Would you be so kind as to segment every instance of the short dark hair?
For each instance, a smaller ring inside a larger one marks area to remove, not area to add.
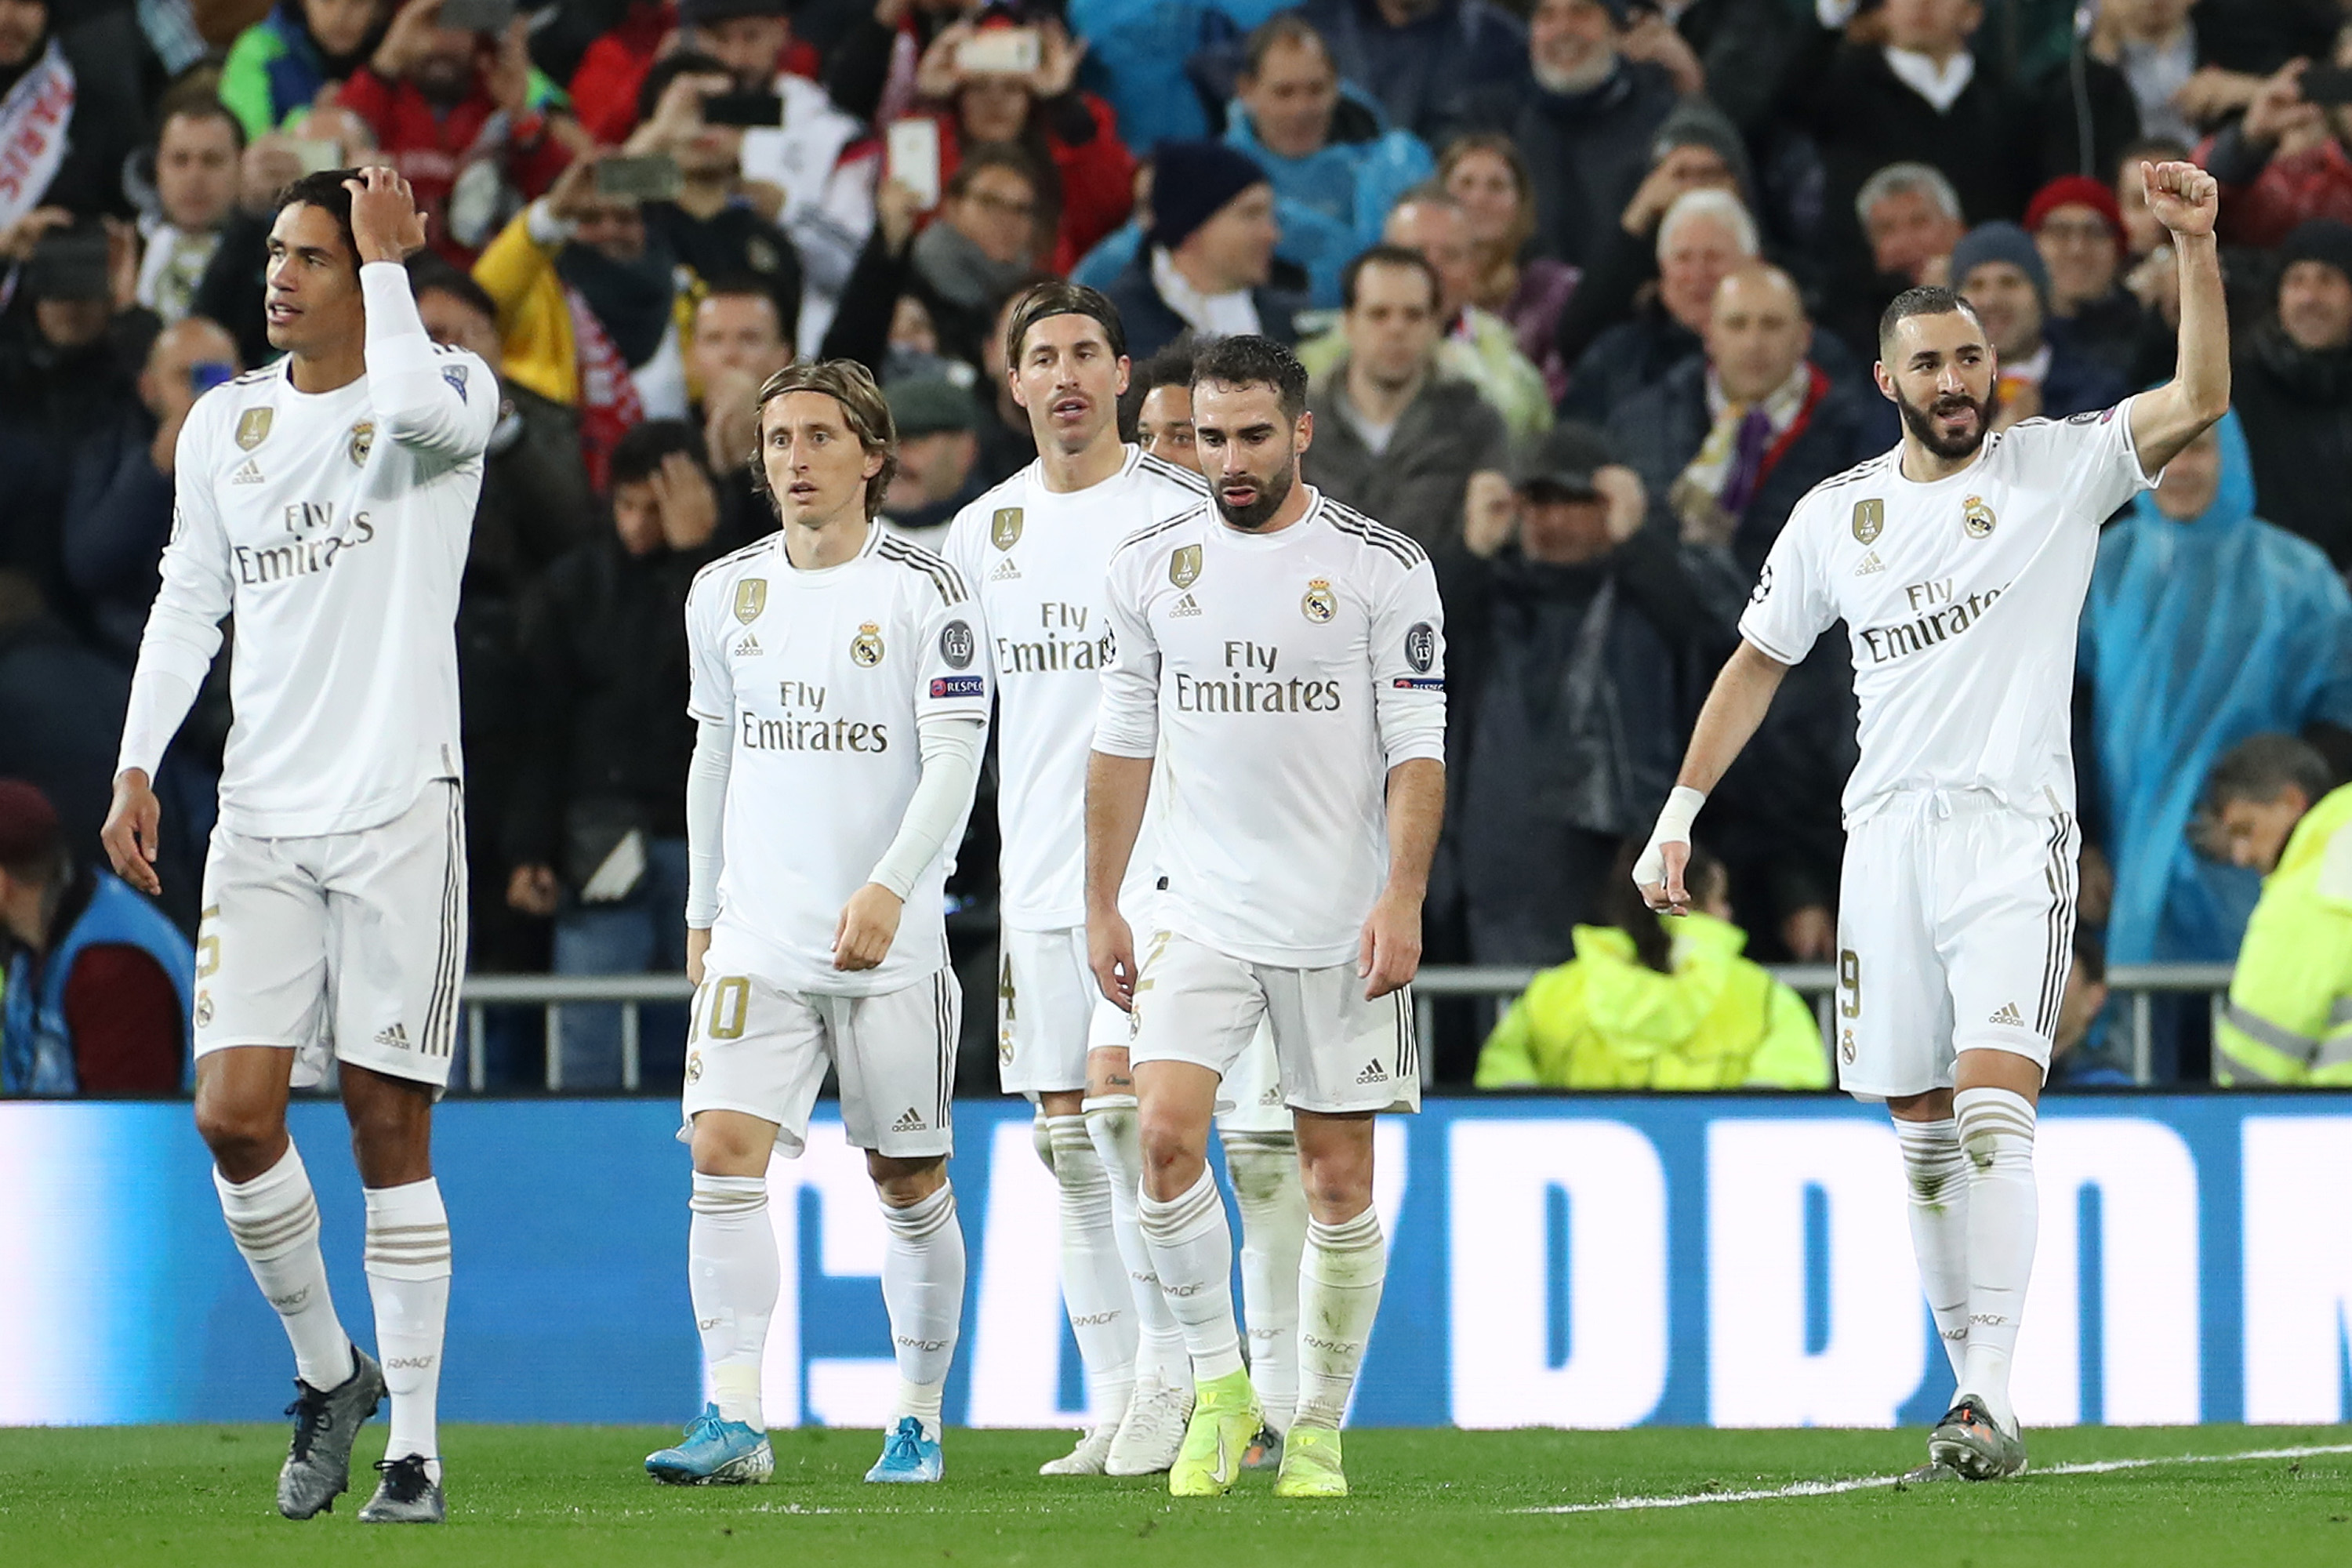
[[[499,312],[494,298],[469,274],[433,251],[425,250],[409,258],[405,265],[410,277],[412,292],[419,298],[430,291],[448,295],[467,308],[485,317],[496,327],[499,321]]]
[[[1128,391],[1120,399],[1119,417],[1122,439],[1135,440],[1141,406],[1151,392],[1167,385],[1191,386],[1195,362],[1194,342],[1188,331],[1133,368]]]
[[[608,464],[611,487],[645,482],[662,468],[666,458],[676,453],[686,453],[699,466],[703,461],[701,434],[687,422],[672,419],[647,420],[631,428],[614,445]]]
[[[2301,790],[2307,803],[2316,803],[2335,783],[2329,763],[2318,750],[2294,735],[2265,732],[2246,739],[2223,754],[2209,773],[2206,784],[2207,808],[2217,811],[2233,800],[2263,803],[2274,801],[2290,787]]]
[[[163,132],[173,120],[184,119],[197,121],[218,120],[229,125],[236,148],[241,153],[248,142],[243,121],[218,98],[214,82],[196,78],[184,82],[167,90],[158,103],[155,115],[155,146],[160,149]]]
[[[1916,317],[1960,313],[1982,330],[1982,321],[1974,308],[1952,288],[1927,284],[1905,289],[1889,303],[1880,318],[1877,339],[1883,352],[1901,321]]]
[[[1421,251],[1399,245],[1381,243],[1366,249],[1348,262],[1341,276],[1342,309],[1351,311],[1356,307],[1360,273],[1369,267],[1381,266],[1409,268],[1421,273],[1429,286],[1431,308],[1434,311],[1443,297],[1443,288],[1435,268]]]
[[[775,317],[780,342],[789,349],[796,348],[797,300],[790,310],[780,290],[772,280],[747,270],[719,272],[704,283],[700,298],[756,298],[767,300]]]
[[[1042,206],[1053,191],[1047,169],[1025,147],[1014,142],[987,142],[965,149],[954,173],[948,180],[945,195],[961,200],[980,174],[993,167],[1013,173],[1028,183]]]
[[[310,205],[320,208],[332,216],[351,258],[355,272],[360,265],[352,223],[352,194],[344,182],[362,178],[361,172],[353,167],[314,172],[299,178],[279,191],[276,210],[280,213],[291,205]]]
[[[1259,25],[1245,37],[1242,75],[1255,79],[1263,71],[1266,58],[1278,45],[1308,45],[1318,49],[1337,76],[1339,64],[1321,31],[1297,11],[1284,9]]]
[[[776,504],[767,487],[764,462],[764,409],[771,401],[795,393],[819,393],[832,397],[842,409],[844,419],[867,455],[881,455],[884,465],[866,484],[866,505],[868,521],[878,514],[898,466],[898,434],[887,397],[866,365],[845,358],[824,361],[796,363],[773,374],[760,390],[755,415],[762,443],[751,460],[755,489]]]
[[[1285,417],[1295,422],[1306,410],[1309,380],[1308,373],[1289,348],[1266,336],[1244,333],[1211,339],[1196,351],[1191,384],[1196,389],[1206,382],[1234,387],[1260,384],[1275,389]]]
[[[1027,331],[1043,321],[1057,315],[1081,315],[1098,322],[1114,357],[1126,357],[1127,348],[1123,326],[1117,307],[1102,293],[1092,288],[1057,279],[1034,284],[1024,290],[1008,323],[1004,348],[1008,364],[1017,365]]]

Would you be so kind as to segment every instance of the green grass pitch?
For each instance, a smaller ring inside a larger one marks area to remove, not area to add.
[[[868,1431],[778,1432],[775,1482],[750,1489],[665,1489],[642,1475],[641,1457],[674,1436],[661,1429],[460,1426],[444,1429],[453,1517],[446,1528],[361,1528],[353,1517],[374,1476],[362,1467],[333,1513],[300,1525],[278,1519],[270,1500],[285,1429],[262,1426],[0,1431],[0,1562],[23,1568],[357,1563],[593,1568],[597,1564],[999,1564],[1343,1565],[1623,1564],[1892,1564],[1898,1568],[2352,1564],[2352,1453],[2051,1475],[1986,1486],[1950,1485],[1572,1515],[1519,1512],[1564,1504],[1756,1489],[1899,1472],[1921,1455],[1919,1434],[1881,1432],[1349,1432],[1346,1449],[1356,1495],[1339,1504],[1277,1504],[1267,1475],[1253,1474],[1225,1500],[1171,1502],[1158,1480],[1053,1480],[1034,1470],[1068,1443],[1062,1434],[950,1431],[946,1481],[933,1488],[881,1489],[860,1483],[879,1443]],[[2352,1429],[2077,1429],[2032,1434],[2036,1467],[2352,1443]],[[381,1454],[381,1422],[361,1436],[360,1460]]]

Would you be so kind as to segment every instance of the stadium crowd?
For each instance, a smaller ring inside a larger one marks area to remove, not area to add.
[[[459,611],[475,971],[593,973],[680,967],[688,721],[682,604],[698,567],[774,525],[749,478],[757,387],[796,356],[857,359],[884,382],[904,447],[887,513],[921,542],[1034,451],[1003,381],[1003,306],[1040,277],[1071,276],[1117,302],[1138,367],[1128,413],[1162,456],[1189,451],[1184,358],[1193,337],[1259,331],[1291,343],[1316,375],[1307,480],[1425,543],[1437,562],[1452,657],[1448,826],[1429,901],[1431,961],[1557,967],[1500,1019],[1454,1019],[1434,1081],[1626,1087],[1822,1086],[1829,1077],[1805,1011],[1747,961],[1834,961],[1840,784],[1855,756],[1853,681],[1842,631],[1792,671],[1764,731],[1708,805],[1706,911],[1664,938],[1625,880],[1769,547],[1811,486],[1895,442],[1897,415],[1870,382],[1878,312],[1905,286],[1948,281],[1976,307],[2002,362],[1997,424],[2100,411],[2172,370],[2175,269],[2141,196],[2140,161],[2189,155],[2221,180],[2237,409],[2106,530],[2081,633],[2075,743],[2084,832],[2083,929],[2057,1081],[2122,1081],[2129,1054],[2099,1016],[2103,964],[2232,962],[2250,927],[2271,944],[2212,1027],[2201,995],[2158,1013],[2159,1079],[2322,1080],[2340,1004],[2253,994],[2340,973],[2352,841],[2326,862],[2352,760],[2352,0],[0,0],[0,881],[13,1038],[79,1018],[112,1038],[185,1000],[166,980],[192,932],[227,716],[224,663],[162,773],[163,921],[121,901],[97,847],[136,647],[172,523],[174,440],[196,397],[267,359],[259,281],[275,192],[306,171],[380,163],[398,168],[430,211],[432,247],[410,265],[427,328],[499,368],[504,391]],[[21,1049],[0,1072],[5,1091],[176,1090],[176,1050],[91,1049],[40,1079]],[[968,991],[992,994],[993,811],[984,798],[950,895]],[[574,1007],[562,1030],[567,1085],[618,1082],[620,1019]],[[537,1015],[496,1020],[493,1081],[541,1080]],[[682,1029],[653,1010],[644,1029],[647,1082],[676,1081]],[[150,953],[69,982],[61,970],[91,944]]]

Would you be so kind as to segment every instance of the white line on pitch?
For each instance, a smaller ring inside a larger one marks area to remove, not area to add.
[[[1548,1506],[1511,1510],[1529,1514],[1578,1514],[1689,1507],[1701,1505],[1817,1497],[1895,1487],[1901,1478],[1885,1476],[1832,1481],[1800,1481],[1781,1488],[1619,1499],[1602,1502]],[[2028,1472],[2042,1476],[2098,1474],[2173,1465],[2235,1463],[2352,1453],[2352,1443],[2255,1450],[2222,1455],[2188,1455],[2115,1459],[2053,1465]]]

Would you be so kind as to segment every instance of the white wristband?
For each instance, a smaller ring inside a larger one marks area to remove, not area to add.
[[[1664,877],[1663,845],[1674,842],[1688,844],[1693,823],[1706,797],[1704,792],[1685,786],[1674,787],[1663,806],[1650,840],[1634,866],[1633,879],[1637,885],[1661,884]]]

